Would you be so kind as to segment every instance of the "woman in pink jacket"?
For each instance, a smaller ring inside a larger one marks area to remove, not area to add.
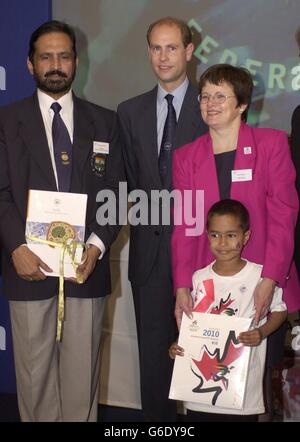
[[[204,190],[204,208],[203,219],[205,219],[209,208],[218,200],[228,198],[239,200],[246,206],[250,214],[251,237],[242,254],[244,258],[263,265],[262,281],[256,287],[255,294],[256,320],[266,315],[273,296],[274,287],[278,285],[284,289],[284,299],[290,312],[300,308],[300,284],[292,260],[294,245],[294,232],[298,211],[298,201],[295,185],[295,171],[292,163],[286,133],[272,129],[252,128],[245,124],[253,87],[251,75],[246,69],[224,64],[212,66],[201,75],[199,86],[199,99],[202,116],[209,128],[209,132],[203,136],[175,151],[173,161],[173,187],[181,191],[183,204],[185,204],[184,190],[191,190],[195,196],[195,190]],[[191,313],[192,301],[190,294],[193,272],[208,265],[213,259],[210,252],[205,231],[197,236],[187,236],[185,232],[193,227],[184,223],[180,225],[175,225],[172,241],[173,273],[176,295],[176,304],[175,313],[178,325],[181,321],[182,312]],[[193,203],[194,215],[196,200]]]

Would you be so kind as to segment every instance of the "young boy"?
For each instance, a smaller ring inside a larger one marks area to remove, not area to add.
[[[254,317],[254,305],[253,292],[261,277],[262,266],[248,261],[241,258],[241,254],[250,237],[249,222],[249,215],[247,209],[238,201],[227,199],[218,202],[212,206],[208,213],[207,220],[207,232],[210,248],[216,260],[206,267],[195,272],[193,276],[193,290],[192,294],[194,303],[197,289],[203,280],[213,279],[215,294],[215,304],[210,313],[224,311],[220,314],[228,314],[246,318]],[[267,319],[265,318],[259,323],[257,328],[241,333],[238,338],[242,344],[253,347],[251,351],[246,389],[245,393],[244,408],[240,410],[229,409],[192,402],[186,402],[187,414],[187,420],[192,422],[225,421],[257,421],[257,415],[264,412],[263,393],[263,379],[266,350],[266,337],[278,329],[285,320],[287,315],[287,309],[285,304],[282,300],[282,289],[276,287],[270,308],[270,312]],[[176,355],[183,356],[184,350],[174,342],[169,351],[170,357],[174,359]]]

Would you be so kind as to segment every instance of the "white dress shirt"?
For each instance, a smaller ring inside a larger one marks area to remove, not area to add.
[[[58,190],[58,182],[57,173],[54,154],[52,134],[52,124],[54,113],[50,106],[56,101],[54,99],[45,93],[38,89],[37,94],[40,108],[43,120],[47,138],[51,160],[57,188]],[[72,91],[70,90],[67,94],[63,95],[57,102],[61,105],[60,115],[66,126],[72,143],[73,143],[74,122],[73,117],[73,102]],[[101,239],[93,232],[88,239],[86,243],[88,244],[92,244],[99,248],[101,252],[99,258],[100,260],[105,252],[105,246]]]
[[[168,93],[174,96],[172,103],[175,109],[177,121],[178,122],[179,117],[184,98],[189,84],[187,77],[186,77],[182,84],[177,88],[171,92],[164,90],[160,84],[158,84],[157,103],[157,133],[158,151],[158,155],[159,155],[163,134],[164,127],[168,111],[168,106],[167,101],[165,97]]]

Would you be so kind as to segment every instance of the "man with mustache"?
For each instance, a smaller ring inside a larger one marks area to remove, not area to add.
[[[35,78],[37,90],[33,96],[2,108],[0,112],[0,237],[2,244],[2,252],[4,291],[9,300],[13,338],[19,410],[22,421],[97,421],[98,403],[101,323],[105,305],[105,297],[111,291],[108,249],[119,232],[119,226],[99,226],[96,221],[96,195],[100,189],[110,189],[117,194],[118,184],[124,179],[121,152],[119,145],[117,120],[114,112],[77,98],[71,89],[78,63],[74,30],[63,22],[51,21],[40,26],[31,36],[27,63],[29,71]],[[44,272],[52,272],[51,268],[26,246],[25,229],[28,194],[29,189],[87,194],[86,237],[87,248],[86,259],[78,268],[82,285],[73,280],[65,280],[65,319],[63,325],[61,342],[56,342],[56,324],[58,297],[58,278],[46,276]],[[99,144],[105,149],[99,161]]]

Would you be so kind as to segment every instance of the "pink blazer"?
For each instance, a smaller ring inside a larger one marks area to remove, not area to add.
[[[292,258],[294,247],[294,232],[298,211],[298,199],[295,186],[295,171],[292,162],[286,134],[281,131],[270,129],[252,128],[243,123],[240,128],[234,170],[252,169],[252,180],[232,182],[231,191],[231,198],[241,201],[247,208],[250,214],[250,226],[252,233],[249,241],[243,251],[243,257],[249,260],[263,265],[263,271],[262,276],[275,280],[284,290],[284,298],[290,312],[300,309],[300,284]],[[211,205],[220,199],[218,186],[218,182],[211,137],[209,133],[174,151],[173,168],[173,177],[174,189],[182,190],[189,189],[193,191],[200,189],[204,190],[204,220]],[[207,265],[214,259],[210,251],[205,231],[200,236],[186,236],[185,231],[187,227],[183,221],[183,225],[175,225],[172,240],[172,252],[174,287],[191,287],[193,272]]]

